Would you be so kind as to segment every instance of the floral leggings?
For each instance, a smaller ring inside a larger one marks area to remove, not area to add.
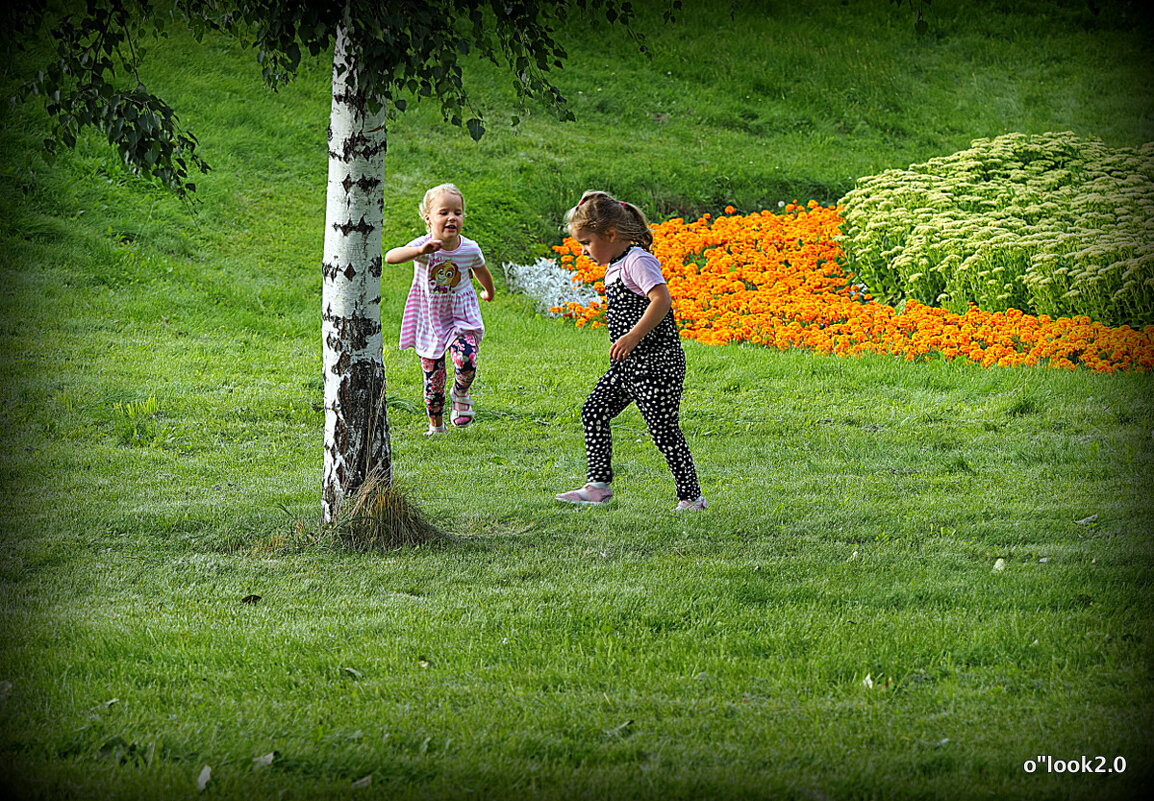
[[[475,378],[478,346],[478,337],[474,334],[466,333],[458,336],[447,351],[455,367],[454,387],[459,395],[467,394]],[[445,390],[447,379],[446,357],[442,357],[434,359],[420,357],[421,367],[424,374],[424,396],[427,412],[430,417],[439,417],[443,415],[445,404]]]

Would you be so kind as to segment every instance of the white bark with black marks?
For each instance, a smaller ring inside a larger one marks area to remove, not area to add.
[[[329,135],[329,166],[323,264],[322,321],[325,427],[322,500],[324,521],[333,521],[343,504],[375,470],[390,485],[392,476],[380,315],[381,239],[384,165],[386,146],[385,109],[372,113],[359,83],[355,35],[346,13],[345,23],[338,29],[334,54],[332,102]]]

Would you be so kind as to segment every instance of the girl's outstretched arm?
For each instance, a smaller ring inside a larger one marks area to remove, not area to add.
[[[656,284],[647,294],[650,304],[642,316],[631,330],[612,343],[610,349],[610,357],[612,362],[623,361],[644,337],[658,325],[672,307],[672,299],[666,284]]]
[[[385,255],[385,262],[389,264],[399,264],[410,261],[421,255],[427,255],[442,249],[442,241],[433,239],[420,246],[403,246],[390,249]]]
[[[483,264],[472,269],[473,274],[482,285],[482,290],[480,294],[481,299],[487,301],[491,301],[495,295],[495,288],[492,276],[486,265]]]

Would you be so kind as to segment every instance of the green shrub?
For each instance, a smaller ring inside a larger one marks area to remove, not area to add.
[[[1012,308],[1056,317],[1084,315],[1110,325],[1154,323],[1154,243],[1151,236],[1154,205],[1154,142],[1135,148],[1109,148],[1096,139],[1084,139],[1067,132],[1028,136],[1018,133],[973,141],[970,148],[945,157],[864,178],[843,198],[845,223],[843,241],[850,271],[877,297],[892,302],[908,297],[963,313],[972,304],[991,312]]]

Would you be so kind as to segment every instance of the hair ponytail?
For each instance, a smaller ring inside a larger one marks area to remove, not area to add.
[[[599,191],[587,191],[583,195],[579,203],[566,214],[565,223],[571,235],[579,231],[586,231],[604,236],[611,229],[627,241],[647,249],[652,246],[653,236],[644,213],[635,205],[617,200],[607,193]]]

